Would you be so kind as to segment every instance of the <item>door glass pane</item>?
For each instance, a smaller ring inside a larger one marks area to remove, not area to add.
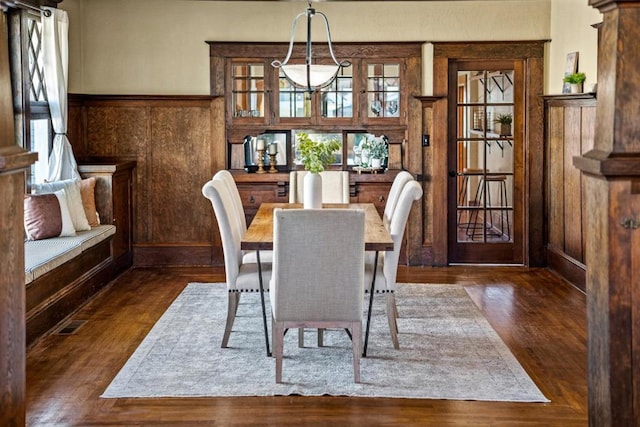
[[[234,117],[264,117],[265,113],[264,108],[264,65],[261,63],[242,63],[234,62],[232,65],[232,94]]]
[[[514,126],[513,83],[513,70],[501,71],[458,71],[457,146],[457,208],[458,242],[500,243],[513,241],[513,213],[514,141],[513,132]]]

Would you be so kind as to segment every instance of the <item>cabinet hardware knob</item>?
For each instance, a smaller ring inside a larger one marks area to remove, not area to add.
[[[249,202],[253,204],[254,202],[255,204],[255,199],[253,195],[251,195],[249,199]]]
[[[384,196],[380,196],[379,198],[379,202],[381,203],[385,202],[385,198]]]

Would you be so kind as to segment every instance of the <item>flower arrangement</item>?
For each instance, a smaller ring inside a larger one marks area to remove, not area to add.
[[[306,170],[312,173],[318,173],[324,171],[325,166],[335,161],[335,157],[334,152],[340,149],[340,143],[338,140],[334,139],[324,142],[319,142],[311,140],[308,133],[297,133],[298,147],[300,154],[300,158]]]
[[[499,114],[495,120],[494,120],[496,123],[509,125],[512,124],[512,120],[513,120],[512,114],[508,113],[506,114]]]

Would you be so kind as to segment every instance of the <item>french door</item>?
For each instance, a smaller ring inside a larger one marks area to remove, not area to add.
[[[449,67],[449,116],[448,171],[448,258],[450,263],[522,264],[524,256],[523,226],[524,222],[524,164],[524,74],[522,60],[475,60],[470,61],[451,61]]]

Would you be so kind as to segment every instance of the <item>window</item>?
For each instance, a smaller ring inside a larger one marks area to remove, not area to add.
[[[14,113],[16,117],[16,142],[27,150],[38,153],[38,159],[27,172],[26,181],[28,190],[35,182],[42,182],[46,179],[49,168],[48,162],[53,142],[53,132],[44,76],[44,61],[42,55],[42,24],[40,20],[40,16],[24,10],[15,10],[10,12],[9,27],[12,86],[14,90]]]
[[[28,187],[37,182],[42,182],[46,179],[48,171],[48,159],[52,148],[53,132],[45,85],[43,53],[42,26],[39,15],[32,14],[26,11],[14,11],[11,16],[10,23],[12,70],[12,80],[15,96],[14,110],[17,124],[16,135],[19,144],[27,150],[38,153],[38,161],[31,166],[26,181]]]

